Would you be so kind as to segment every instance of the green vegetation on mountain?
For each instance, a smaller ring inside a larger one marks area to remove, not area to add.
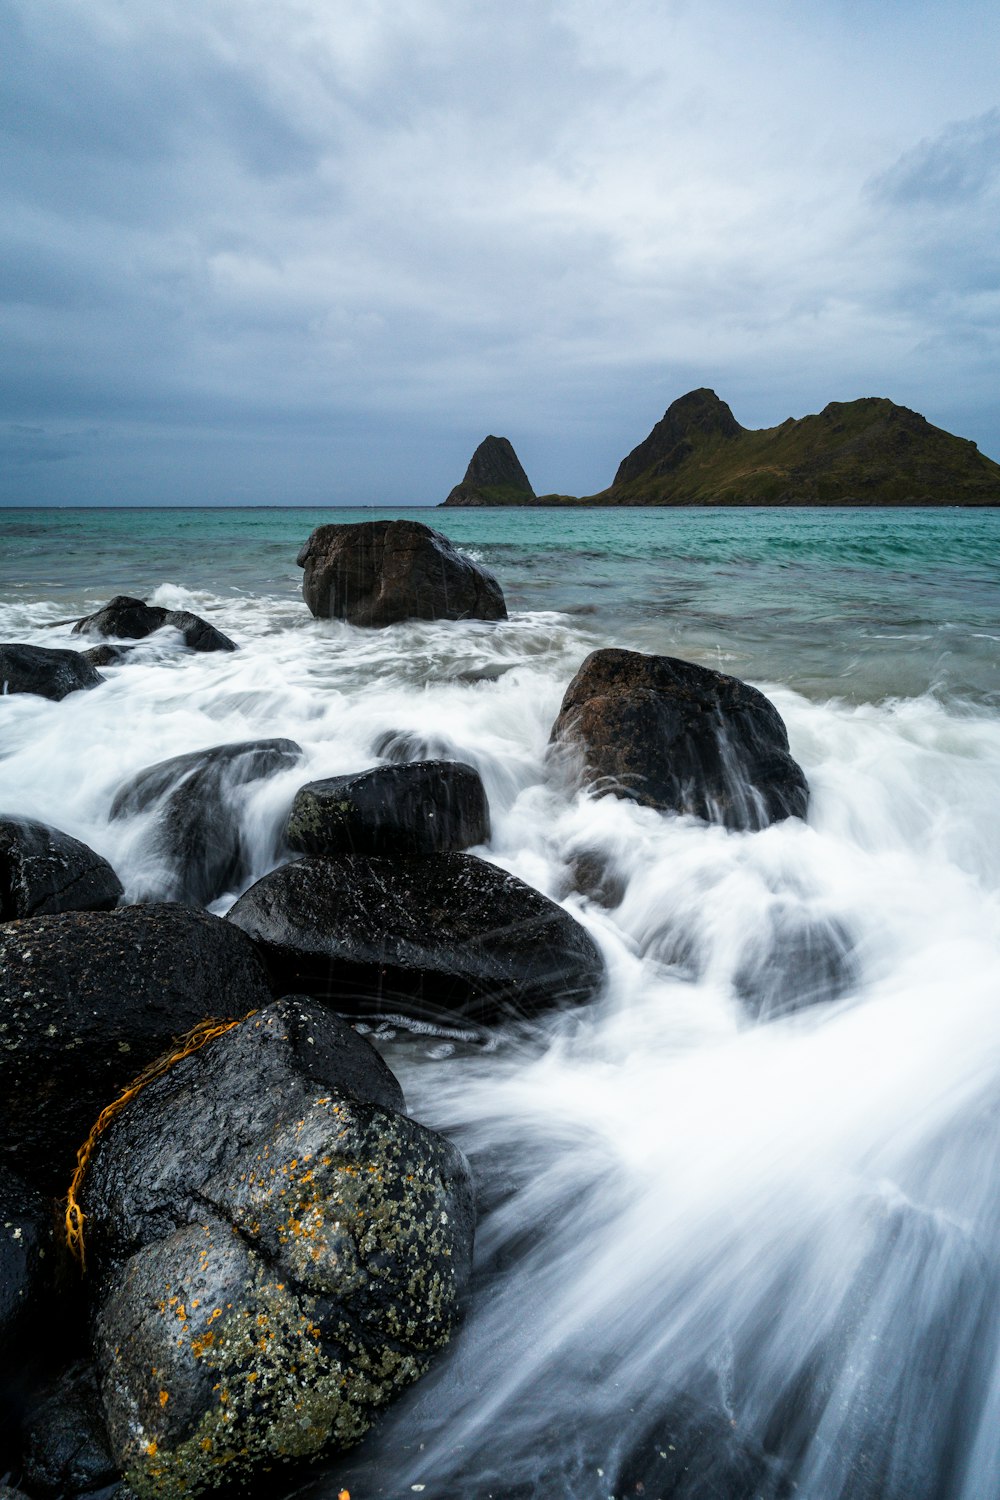
[[[979,452],[974,442],[951,435],[907,408],[878,397],[831,403],[818,414],[787,420],[772,429],[743,429],[714,391],[703,388],[676,399],[643,442],[624,458],[609,489],[588,497],[545,495],[533,503],[548,505],[624,505],[699,506],[713,505],[1000,506],[1000,465]],[[528,497],[522,496],[477,503],[524,504]]]
[[[525,504],[535,500],[534,492],[513,447],[507,438],[490,435],[476,448],[462,482],[454,487],[443,504],[454,506],[501,506]]]

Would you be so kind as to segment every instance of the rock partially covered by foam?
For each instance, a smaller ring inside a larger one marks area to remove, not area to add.
[[[467,848],[487,841],[490,835],[489,810],[483,781],[473,767],[457,762],[436,760],[378,767],[358,773],[305,784],[295,796],[285,835],[291,848],[305,853],[335,855],[351,853],[392,856],[421,856]]]
[[[577,753],[585,784],[660,810],[689,814],[736,829],[757,829],[790,816],[805,817],[809,789],[803,772],[791,756],[784,722],[766,696],[738,679],[676,658],[605,648],[589,655],[568,687],[552,731],[551,743]]]
[[[159,606],[152,606],[139,599],[128,596],[116,596],[98,611],[77,621],[73,627],[73,633],[137,640],[146,637],[165,626],[171,626],[180,631],[188,648],[197,652],[236,651],[236,643],[198,615],[186,610],[169,610]]]
[[[150,860],[139,893],[143,899],[206,904],[249,877],[250,858],[241,823],[241,790],[294,765],[303,757],[301,747],[292,740],[277,738],[238,742],[183,754],[141,769],[117,790],[109,812],[112,821],[143,814],[155,814],[142,845]]]
[[[0,694],[31,694],[58,701],[77,691],[96,687],[106,680],[80,652],[66,649],[52,649],[17,643],[0,643]]]
[[[389,1401],[423,1372],[435,1352],[448,1340],[471,1265],[475,1205],[469,1170],[458,1148],[405,1116],[400,1088],[373,1048],[344,1022],[314,1002],[293,995],[267,1007],[176,1065],[136,1096],[102,1135],[88,1167],[83,1202],[95,1301],[94,1342],[112,1451],[128,1482],[143,1500],[196,1495],[219,1486],[245,1487],[276,1467],[317,1457],[354,1443]]]
[[[296,559],[304,570],[303,595],[314,617],[341,619],[358,626],[381,627],[412,619],[461,619],[502,620],[508,618],[503,594],[493,574],[458,551],[444,535],[421,523],[408,520],[383,521],[321,526],[310,535]]]
[[[332,1000],[340,1010],[357,1013],[398,1012],[437,1020],[491,1022],[506,1016],[525,1017],[556,1006],[584,1002],[598,993],[604,978],[604,963],[586,928],[548,898],[492,864],[468,854],[452,853],[417,859],[373,857],[307,858],[276,870],[252,886],[235,904],[227,916],[255,940],[268,963],[276,989],[299,989]]]

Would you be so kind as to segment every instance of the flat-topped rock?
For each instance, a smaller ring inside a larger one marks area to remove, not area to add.
[[[288,847],[305,853],[331,855],[348,854],[419,856],[464,849],[490,839],[489,810],[483,781],[473,767],[455,761],[429,760],[400,765],[390,765],[305,784],[295,796],[286,831]]]
[[[73,692],[94,688],[106,680],[80,652],[68,649],[52,649],[17,643],[0,643],[0,696],[7,694],[33,694],[58,702]]]
[[[446,537],[419,522],[406,520],[355,523],[317,527],[300,550],[297,561],[304,570],[303,595],[314,617],[341,619],[358,626],[381,627],[412,619],[463,619],[506,620],[507,608],[498,582],[490,572],[458,551]]]

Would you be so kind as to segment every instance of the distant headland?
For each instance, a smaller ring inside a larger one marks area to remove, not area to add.
[[[828,404],[820,413],[761,430],[744,429],[714,391],[702,387],[675,400],[646,438],[623,459],[609,488],[584,498],[558,494],[536,496],[509,440],[490,436],[477,448],[465,476],[442,504],[448,506],[564,505],[569,506],[1000,506],[1000,465],[979,452],[975,443],[935,427],[919,414],[880,396]]]

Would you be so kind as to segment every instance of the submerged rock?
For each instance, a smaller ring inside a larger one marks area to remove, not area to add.
[[[135,651],[136,647],[106,643],[99,646],[91,648],[81,653],[85,659],[95,667],[101,667],[122,664]]]
[[[76,912],[32,918],[0,926],[0,1158],[25,1173],[37,1186],[64,1192],[79,1148],[100,1111],[181,1034],[210,1017],[233,1020],[268,1002],[270,994],[261,962],[242,932],[217,917],[179,906],[122,907],[108,913]]]
[[[206,904],[249,875],[249,856],[242,834],[236,790],[296,764],[304,752],[293,740],[267,739],[224,745],[176,756],[141,770],[116,792],[109,814],[112,821],[157,809],[157,820],[148,835],[147,849],[156,867],[154,875],[147,876],[142,893],[144,899],[185,901],[194,904]]]
[[[840,921],[813,913],[800,902],[786,901],[773,903],[765,922],[759,923],[749,940],[733,979],[734,990],[748,1012],[757,1019],[773,1019],[819,1002],[836,999],[849,992],[858,979],[858,966],[850,936]]]
[[[223,1485],[240,1488],[275,1467],[356,1442],[386,1402],[422,1373],[434,1352],[448,1340],[470,1267],[475,1213],[469,1169],[456,1147],[401,1114],[402,1092],[374,1049],[328,1010],[293,995],[249,1018],[148,1085],[109,1126],[95,1149],[84,1186],[89,1261],[95,1271],[95,1347],[115,1462],[140,1497],[184,1497]]]
[[[296,559],[304,569],[303,594],[312,614],[318,618],[339,618],[357,626],[382,627],[410,619],[465,619],[504,620],[508,616],[501,588],[492,574],[458,551],[444,535],[410,519],[321,526],[310,535]]]
[[[121,883],[109,863],[79,840],[38,821],[0,815],[0,920],[4,921],[71,910],[111,910],[124,891]]]
[[[59,701],[75,691],[93,688],[106,681],[80,652],[64,649],[52,649],[17,643],[0,643],[0,695],[28,693]]]
[[[757,829],[790,816],[805,817],[809,790],[802,770],[790,755],[786,729],[778,712],[764,694],[735,678],[679,659],[608,648],[590,654],[567,689],[551,734],[552,743],[580,753],[584,782],[595,788],[665,811],[689,814],[736,829]]]
[[[287,824],[286,838],[290,848],[307,853],[334,855],[350,853],[377,855],[420,856],[467,848],[490,839],[489,810],[483,781],[473,767],[454,761],[424,761],[405,765],[377,767],[360,773],[309,783],[297,792]]]
[[[504,1015],[528,1016],[550,1007],[586,1001],[599,991],[605,974],[602,958],[587,931],[561,908],[513,876],[472,855],[453,853],[419,859],[365,857],[307,858],[274,871],[250,888],[232,908],[227,918],[253,937],[268,962],[277,989],[297,988],[333,1000],[339,1009],[359,1013],[395,1011],[453,1020],[492,1021]]]
[[[98,635],[136,640],[144,638],[165,626],[172,626],[180,631],[188,648],[198,652],[223,651],[230,652],[239,649],[233,641],[202,618],[188,611],[168,610],[160,606],[152,606],[139,599],[128,596],[116,596],[98,611],[77,621],[73,627],[73,633]]]

